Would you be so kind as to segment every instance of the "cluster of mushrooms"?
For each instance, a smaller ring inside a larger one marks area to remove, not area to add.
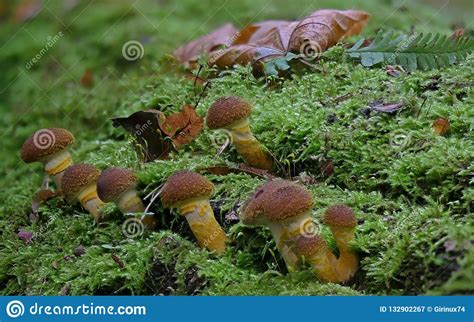
[[[322,236],[316,233],[316,227],[312,220],[313,197],[303,186],[281,178],[268,181],[256,190],[240,209],[240,219],[243,224],[254,226],[267,226],[271,231],[277,247],[290,271],[299,270],[304,263],[310,264],[319,279],[326,282],[344,283],[353,277],[358,268],[358,256],[350,247],[357,223],[354,212],[347,205],[334,205],[325,210],[324,223],[329,226],[338,247],[338,256],[335,255]],[[69,203],[79,202],[98,223],[103,219],[101,210],[104,203],[114,202],[122,213],[145,213],[145,207],[136,190],[137,178],[132,170],[117,167],[99,171],[95,166],[88,164],[74,164],[68,148],[74,141],[74,136],[67,130],[60,128],[40,129],[30,136],[22,146],[21,157],[26,163],[41,162],[44,166],[46,178],[52,177],[59,195],[64,196]],[[209,202],[215,186],[202,175],[188,170],[176,172],[169,177],[160,191],[161,201],[164,207],[176,209],[185,217],[199,245],[218,254],[222,254],[230,240],[215,217]],[[211,129],[225,129],[231,133],[233,145],[244,161],[251,166],[267,170],[273,168],[273,159],[266,149],[258,141],[250,130],[249,121],[251,106],[239,97],[224,97],[219,99],[209,108],[206,119],[207,126]],[[145,228],[152,230],[157,226],[156,217],[145,214],[140,218]]]

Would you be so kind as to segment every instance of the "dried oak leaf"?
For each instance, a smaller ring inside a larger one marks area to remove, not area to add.
[[[195,109],[190,105],[185,105],[180,112],[169,115],[160,125],[160,130],[173,140],[174,145],[175,149],[179,149],[182,145],[187,144],[191,142],[200,134],[203,129],[203,117],[199,117],[196,113]]]
[[[211,58],[208,64],[215,65],[221,68],[230,67],[236,64],[252,64],[255,71],[260,71],[265,61],[275,58],[286,56],[289,52],[307,55],[316,55],[337,43],[341,38],[350,36],[359,33],[368,22],[369,14],[362,11],[351,10],[341,11],[328,9],[317,11],[299,21],[290,22],[286,21],[267,21],[247,26],[229,39],[230,45],[226,48],[207,52]],[[175,55],[184,65],[189,65],[188,57]],[[198,41],[211,34],[196,40]],[[191,43],[183,47],[193,44]]]
[[[115,127],[120,126],[135,137],[139,145],[139,149],[143,154],[145,163],[157,159],[166,159],[173,149],[178,150],[182,145],[190,143],[199,135],[203,128],[203,118],[196,115],[195,108],[186,104],[180,112],[172,114],[167,117],[161,111],[154,109],[145,110],[136,112],[127,117],[121,118],[113,118],[112,121]]]
[[[238,30],[231,24],[225,24],[209,34],[192,41],[189,43],[182,46],[175,50],[174,55],[177,59],[179,61],[184,64],[187,68],[191,67],[196,64],[199,57],[204,54],[207,54],[218,49],[219,47],[224,46],[228,46],[231,38]]]

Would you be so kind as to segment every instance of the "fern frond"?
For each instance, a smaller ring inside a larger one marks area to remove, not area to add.
[[[380,63],[384,63],[394,65],[400,65],[410,71],[418,69],[427,70],[447,66],[458,63],[466,58],[474,49],[474,39],[467,37],[460,37],[454,40],[446,36],[438,34],[432,35],[431,33],[425,34],[420,33],[408,36],[404,35],[394,37],[392,32],[383,33],[379,32],[373,41],[367,47],[361,47],[366,39],[361,39],[351,48],[347,50],[349,57],[360,61],[362,65],[369,67]]]

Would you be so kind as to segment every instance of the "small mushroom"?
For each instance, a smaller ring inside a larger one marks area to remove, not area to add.
[[[95,166],[87,164],[76,164],[67,168],[62,178],[62,182],[63,192],[67,200],[72,203],[79,201],[81,204],[94,218],[98,222],[102,219],[101,216],[100,209],[104,203],[99,198],[97,194],[96,185],[97,180],[100,175],[100,171]]]
[[[97,192],[100,199],[105,202],[115,202],[122,213],[142,213],[145,211],[145,207],[136,190],[137,180],[133,170],[115,167],[103,170],[97,181]],[[153,229],[157,223],[154,216],[144,215],[141,219],[144,225],[149,229]]]
[[[263,225],[269,227],[278,248],[289,270],[295,270],[300,265],[300,258],[294,253],[294,241],[300,236],[308,232],[314,233],[315,229],[312,220],[310,211],[313,204],[311,194],[305,189],[289,181],[281,180],[274,180],[268,182],[259,188],[244,206],[241,215],[241,219],[244,224],[253,225]]]
[[[225,233],[214,217],[214,213],[209,203],[209,199],[213,192],[214,186],[211,182],[201,175],[191,171],[179,171],[170,176],[163,187],[160,195],[163,205],[168,208],[177,208],[181,215],[185,216],[200,246],[206,248],[219,254],[223,253],[226,247],[227,238]]]
[[[329,226],[337,245],[340,254],[337,262],[336,271],[337,271],[341,282],[345,282],[355,275],[359,265],[359,260],[357,254],[351,249],[350,244],[355,238],[355,229],[357,225],[356,216],[351,208],[342,204],[338,204],[332,206],[327,209],[324,215],[324,222]]]
[[[316,275],[324,282],[339,282],[339,277],[336,271],[336,264],[337,260],[336,258],[329,248],[325,240],[320,235],[314,235],[312,236],[302,236],[298,237],[295,243],[295,251],[298,255],[303,256],[305,261],[309,263],[313,268]]]
[[[254,167],[266,170],[271,170],[273,162],[271,156],[259,142],[252,133],[250,129],[249,117],[251,113],[251,106],[246,102],[240,98],[233,96],[228,97],[223,97],[217,100],[208,110],[206,120],[207,126],[211,129],[216,129],[223,128],[231,132],[232,141],[237,151],[247,164]]]
[[[53,178],[58,190],[61,190],[61,179],[65,171],[72,163],[72,157],[68,150],[68,146],[74,143],[75,138],[70,132],[65,129],[59,128],[50,128],[48,129],[41,129],[32,134],[24,143],[21,149],[21,158],[25,163],[40,162],[44,165],[44,169],[45,173]]]

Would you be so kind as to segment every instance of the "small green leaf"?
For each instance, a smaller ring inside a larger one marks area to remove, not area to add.
[[[371,43],[365,47],[361,47],[366,39],[361,39],[351,48],[346,51],[349,57],[360,62],[363,66],[370,67],[382,63],[394,65],[399,65],[409,71],[418,69],[427,70],[451,65],[463,61],[474,49],[474,40],[468,37],[463,37],[453,40],[444,35],[437,34],[433,35],[430,33],[426,34],[402,35],[394,37],[392,32],[383,33],[379,32]]]

